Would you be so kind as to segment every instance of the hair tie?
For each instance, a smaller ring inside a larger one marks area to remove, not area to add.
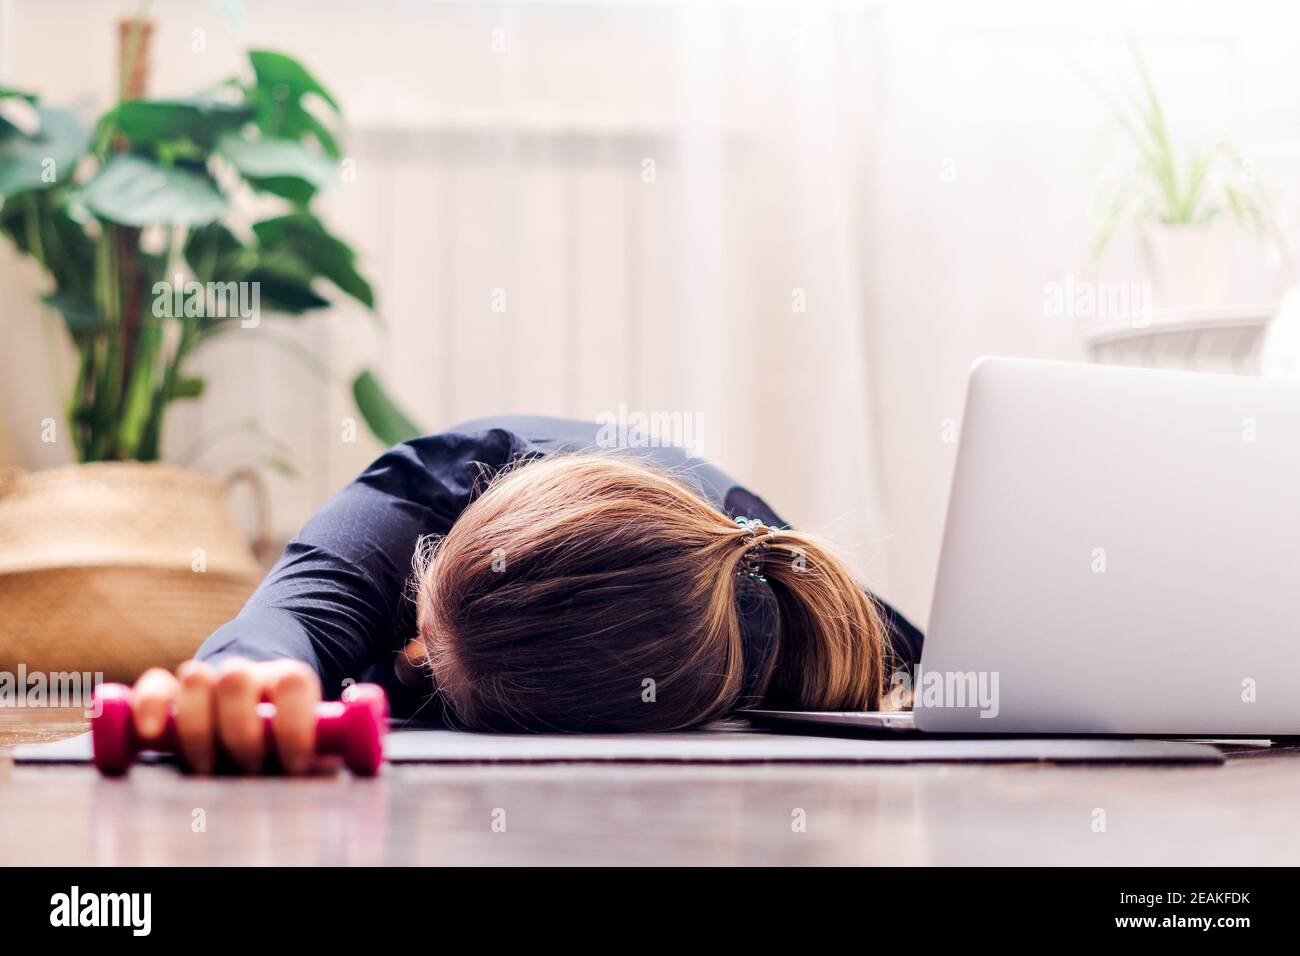
[[[764,556],[767,549],[767,538],[774,534],[776,530],[765,524],[761,519],[738,516],[735,520],[736,525],[746,533],[746,539],[742,556],[736,573],[753,578],[766,584],[766,578],[763,573]]]

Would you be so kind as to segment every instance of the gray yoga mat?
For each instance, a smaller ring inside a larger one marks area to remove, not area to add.
[[[1224,763],[1224,755],[1213,745],[1183,741],[1100,738],[939,738],[863,739],[766,733],[728,726],[667,734],[597,735],[531,735],[475,734],[444,730],[400,730],[389,734],[385,743],[386,757],[392,763],[780,763],[1039,762],[1088,763]],[[13,751],[16,764],[86,763],[91,759],[90,736],[86,734],[53,743],[21,745]],[[166,762],[162,755],[144,754],[141,762]]]

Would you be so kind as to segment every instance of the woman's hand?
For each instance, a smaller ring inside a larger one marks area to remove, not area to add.
[[[215,667],[194,659],[181,665],[175,675],[159,667],[148,670],[135,682],[131,704],[137,733],[146,738],[160,735],[173,705],[182,758],[194,773],[211,773],[221,752],[227,753],[244,773],[260,773],[268,756],[262,719],[255,710],[264,697],[276,706],[273,725],[275,753],[286,774],[304,774],[314,769],[315,707],[321,698],[320,680],[312,668],[300,661],[286,659],[264,662],[230,659]]]

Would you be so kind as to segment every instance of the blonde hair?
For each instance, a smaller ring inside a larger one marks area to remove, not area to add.
[[[683,728],[726,715],[743,704],[810,709],[874,709],[881,704],[885,635],[873,602],[840,560],[814,536],[762,525],[740,526],[672,476],[629,456],[575,453],[532,462],[504,471],[466,508],[446,536],[418,554],[414,581],[419,629],[435,682],[454,719],[471,730],[646,731]],[[748,634],[739,601],[765,603],[771,635]]]

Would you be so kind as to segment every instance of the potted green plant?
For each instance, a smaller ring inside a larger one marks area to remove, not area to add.
[[[189,98],[148,99],[141,95],[149,24],[134,19],[120,29],[121,79],[117,101],[91,126],[29,92],[0,87],[0,234],[39,265],[49,283],[42,300],[57,313],[76,353],[76,375],[67,398],[67,429],[79,466],[32,475],[10,470],[0,480],[0,635],[0,665],[99,671],[125,679],[146,663],[172,664],[188,655],[207,632],[236,611],[260,574],[212,479],[161,464],[163,427],[169,408],[202,395],[205,382],[190,369],[190,359],[211,342],[262,322],[263,314],[297,318],[347,298],[373,310],[374,295],[352,249],[315,214],[315,199],[339,178],[342,156],[333,127],[339,111],[336,99],[301,63],[279,51],[250,51],[246,72]],[[392,426],[398,413],[372,375],[363,374],[353,386],[365,417]],[[241,229],[252,196],[280,207]]]
[[[53,285],[43,297],[61,316],[79,357],[76,384],[69,398],[69,423],[78,461],[158,460],[164,416],[173,403],[199,397],[204,383],[186,371],[187,360],[208,343],[261,319],[245,313],[254,300],[260,311],[297,317],[347,297],[373,308],[373,288],[357,268],[355,252],[319,219],[311,207],[317,194],[337,179],[340,152],[333,135],[303,103],[309,96],[337,110],[335,100],[301,64],[280,52],[254,51],[249,54],[250,73],[190,99],[124,99],[87,131],[74,113],[45,106],[33,94],[0,88],[0,232],[47,271]],[[227,219],[241,189],[282,199],[284,209],[253,224],[245,236]]]
[[[1130,49],[1139,81],[1137,89],[1123,88],[1117,96],[1085,74],[1085,78],[1108,109],[1132,149],[1133,160],[1127,160],[1119,174],[1105,178],[1100,187],[1101,223],[1093,244],[1092,258],[1099,260],[1122,224],[1131,222],[1138,227],[1141,252],[1152,283],[1152,297],[1157,306],[1198,308],[1223,305],[1228,297],[1233,242],[1240,230],[1261,238],[1272,231],[1266,200],[1249,164],[1228,142],[1178,149],[1150,72],[1135,46]]]

